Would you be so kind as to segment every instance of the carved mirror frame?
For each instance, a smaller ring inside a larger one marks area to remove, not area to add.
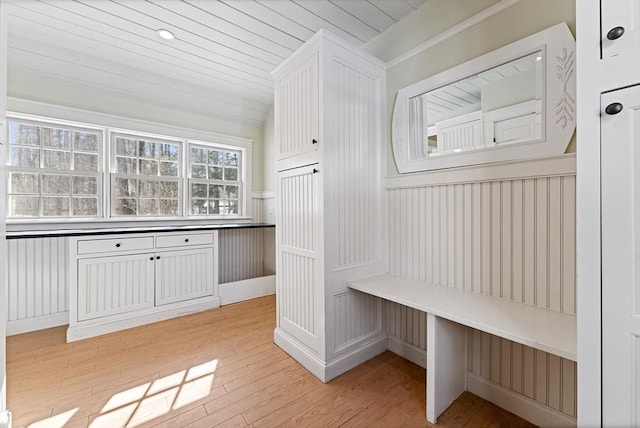
[[[561,23],[423,80],[398,91],[392,119],[392,145],[396,163],[400,173],[405,173],[522,159],[554,156],[564,153],[575,130],[576,87],[575,72],[575,41],[566,23]],[[543,86],[541,139],[517,144],[509,144],[456,153],[448,153],[437,156],[411,157],[411,151],[410,100],[414,97],[492,68],[526,56],[541,51],[543,63]]]

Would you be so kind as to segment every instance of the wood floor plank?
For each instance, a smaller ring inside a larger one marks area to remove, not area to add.
[[[277,426],[360,427],[431,427],[425,418],[425,370],[389,352],[383,353],[324,385],[272,342],[275,325],[275,297],[269,296],[204,312],[66,344],[66,328],[62,327],[7,337],[7,380],[8,406],[13,414],[14,427],[147,427],[152,428]],[[464,393],[439,419],[438,427],[481,426],[530,427],[527,422],[469,393]]]

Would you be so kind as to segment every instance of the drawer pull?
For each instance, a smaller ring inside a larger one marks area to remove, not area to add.
[[[189,240],[187,237],[185,240],[185,243],[188,243],[189,241]]]
[[[118,249],[121,245],[120,243],[116,243],[115,245]]]
[[[612,40],[616,40],[623,36],[625,32],[625,31],[624,27],[620,26],[611,29],[607,34],[607,39]]]

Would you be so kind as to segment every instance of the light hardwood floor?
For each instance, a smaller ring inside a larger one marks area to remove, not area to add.
[[[300,427],[417,427],[430,426],[425,419],[425,370],[389,352],[383,354],[357,367],[327,384],[323,384],[272,343],[275,320],[275,298],[270,296],[209,311],[72,343],[65,343],[65,326],[7,338],[8,405],[14,416],[14,427],[116,427],[120,426],[195,427],[293,426]],[[507,427],[532,426],[521,419],[469,393],[464,393],[440,418],[438,426],[449,427],[503,426]]]

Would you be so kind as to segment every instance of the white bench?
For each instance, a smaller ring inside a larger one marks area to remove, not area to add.
[[[576,320],[575,316],[472,292],[389,274],[347,283],[349,288],[423,311],[427,313],[427,419],[434,424],[439,416],[466,388],[467,360],[467,326],[479,330],[571,360],[576,362]]]

